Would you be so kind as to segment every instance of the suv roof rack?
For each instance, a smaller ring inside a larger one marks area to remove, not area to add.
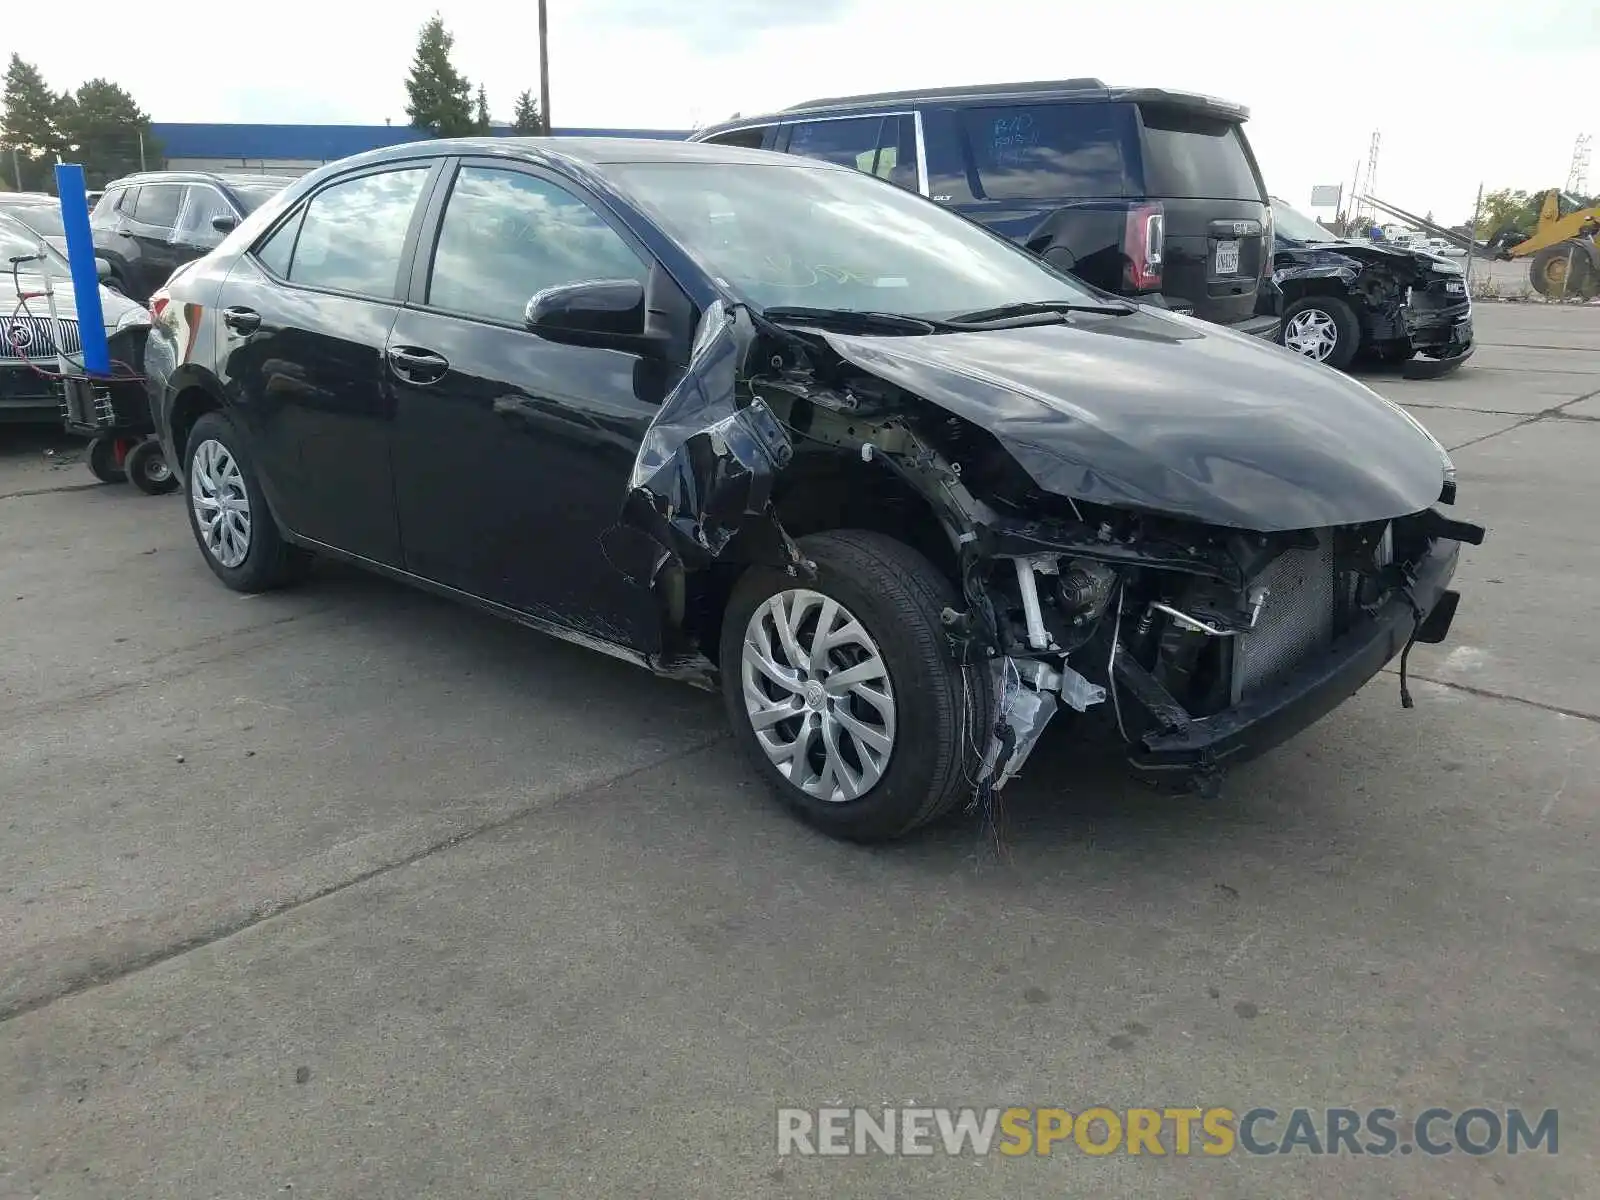
[[[1082,77],[1064,80],[1016,82],[936,87],[816,99],[791,106],[781,111],[788,112],[853,104],[928,98],[1092,91],[1104,91],[1108,86],[1098,78]]]

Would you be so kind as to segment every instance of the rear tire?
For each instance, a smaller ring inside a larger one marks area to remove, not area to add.
[[[1337,369],[1347,368],[1360,348],[1361,336],[1360,324],[1354,312],[1344,300],[1334,296],[1318,295],[1302,297],[1285,307],[1278,331],[1278,343],[1294,352]]]
[[[310,561],[307,553],[285,542],[269,510],[243,438],[224,414],[216,411],[204,413],[193,426],[184,452],[187,508],[192,531],[208,566],[227,587],[238,592],[253,593],[279,588],[300,579]]]
[[[801,549],[818,567],[818,578],[811,582],[770,568],[753,567],[737,582],[725,615],[720,649],[723,692],[734,736],[751,763],[780,800],[804,820],[836,837],[865,842],[895,839],[949,811],[972,792],[991,712],[987,672],[982,665],[963,667],[951,659],[940,612],[957,601],[951,583],[917,551],[882,534],[849,529],[801,538]],[[818,653],[815,631],[826,621],[832,636]],[[785,639],[778,624],[780,611],[795,636]],[[764,656],[776,673],[755,665]]]
[[[170,494],[179,488],[180,482],[166,461],[160,442],[150,439],[136,445],[125,459],[124,466],[128,480],[144,493],[152,496]]]
[[[112,435],[106,434],[94,437],[90,442],[87,454],[87,465],[92,474],[103,483],[113,484],[127,482],[127,474],[123,463],[118,460],[118,438]]]

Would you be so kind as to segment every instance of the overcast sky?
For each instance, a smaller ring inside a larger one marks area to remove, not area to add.
[[[1234,0],[1075,4],[1070,0],[992,0],[958,5],[923,0],[549,0],[552,112],[557,125],[687,127],[828,95],[921,86],[1095,75],[1110,82],[1212,92],[1251,106],[1249,132],[1272,192],[1303,206],[1314,183],[1349,183],[1375,129],[1383,133],[1375,195],[1453,223],[1469,214],[1478,185],[1535,188],[1564,185],[1575,136],[1600,132],[1600,0],[1526,0],[1510,6],[1474,0],[1353,0],[1321,5]],[[475,0],[391,0],[380,7],[327,0],[282,0],[252,9],[140,10],[121,0],[81,0],[75,14],[81,44],[49,20],[8,21],[0,43],[36,63],[58,90],[100,74],[125,85],[156,121],[404,122],[404,80],[420,25],[438,7],[456,38],[456,66],[487,88],[493,116],[506,120],[519,90],[538,87],[537,6]],[[1599,147],[1588,185],[1600,190]]]

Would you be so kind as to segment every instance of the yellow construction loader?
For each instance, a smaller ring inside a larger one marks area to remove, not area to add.
[[[1531,258],[1530,285],[1546,297],[1592,299],[1600,295],[1600,250],[1596,238],[1600,230],[1600,206],[1583,207],[1578,199],[1556,188],[1544,194],[1535,230],[1527,239],[1501,249],[1502,256],[1513,259]]]

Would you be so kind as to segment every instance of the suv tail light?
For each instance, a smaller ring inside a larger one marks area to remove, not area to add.
[[[1160,203],[1136,205],[1127,216],[1124,243],[1126,258],[1124,285],[1131,291],[1159,291],[1163,283],[1164,231],[1164,209]]]

